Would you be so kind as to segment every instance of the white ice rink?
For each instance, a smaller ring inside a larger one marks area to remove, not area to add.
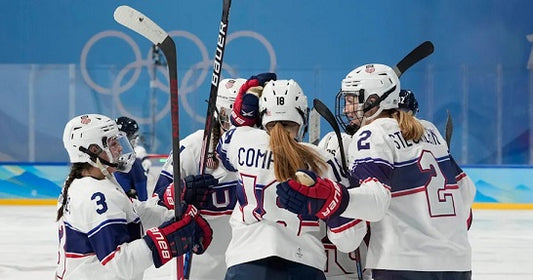
[[[515,280],[533,279],[533,211],[501,210],[476,210],[474,214],[474,222],[470,232],[470,239],[473,250],[473,279],[480,280],[494,280],[498,279]],[[0,206],[0,279],[5,280],[18,279],[33,280],[52,279],[56,261],[57,233],[54,220],[55,214],[55,207],[49,206]],[[169,279],[171,266],[167,264],[158,270],[151,268],[145,274],[145,279]]]

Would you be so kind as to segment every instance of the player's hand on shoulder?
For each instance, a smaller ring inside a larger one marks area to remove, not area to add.
[[[211,174],[205,174],[201,175],[190,175],[181,180],[181,200],[188,204],[193,205],[200,209],[205,209],[209,202],[209,195],[211,192],[213,187],[218,184],[218,179],[214,178]],[[161,204],[169,209],[174,209],[175,201],[174,185],[172,182],[165,191],[160,204]]]
[[[179,256],[191,250],[194,254],[202,254],[208,247],[212,240],[212,230],[207,221],[199,214],[199,210],[192,205],[183,205],[183,215],[181,219],[177,221],[173,219],[164,223],[158,227],[155,227],[147,230],[146,234],[143,238],[149,248],[152,252],[152,257],[156,268],[163,265],[174,257]]]
[[[253,126],[257,124],[259,120],[259,98],[261,95],[264,85],[269,81],[278,79],[275,73],[267,72],[252,76],[241,86],[233,107],[231,115],[231,121],[234,126]]]
[[[293,179],[277,184],[277,190],[278,200],[281,207],[286,209],[296,214],[309,215],[314,215],[319,218],[326,221],[333,217],[337,217],[344,212],[347,206],[349,199],[348,191],[343,185],[328,179],[320,177],[311,171],[307,170],[297,170],[296,175],[297,179]]]

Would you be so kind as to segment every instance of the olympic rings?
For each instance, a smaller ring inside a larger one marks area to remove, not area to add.
[[[84,46],[81,53],[80,63],[81,73],[84,80],[90,88],[101,94],[112,95],[115,103],[121,115],[127,116],[136,119],[137,123],[144,124],[152,123],[151,117],[145,118],[135,115],[126,108],[119,96],[130,89],[136,84],[140,77],[143,67],[149,69],[155,69],[155,71],[147,71],[151,82],[150,87],[158,89],[168,94],[169,92],[168,79],[168,73],[166,67],[158,66],[154,68],[152,57],[152,48],[150,48],[145,59],[143,59],[140,49],[136,42],[128,35],[120,31],[111,30],[107,30],[98,33],[91,37]],[[124,40],[131,48],[134,54],[135,60],[129,63],[120,70],[114,79],[111,87],[107,88],[95,82],[90,75],[88,70],[87,63],[88,54],[94,45],[98,42],[109,37],[115,37]],[[169,35],[173,37],[182,37],[193,42],[198,49],[201,57],[200,61],[194,64],[188,69],[180,80],[179,87],[179,91],[180,103],[190,117],[196,121],[201,122],[205,122],[205,116],[197,113],[189,103],[187,99],[188,95],[195,92],[198,88],[202,86],[207,78],[211,78],[212,67],[214,60],[209,58],[208,52],[206,46],[196,35],[186,31],[179,30],[175,31],[170,31]],[[273,47],[267,39],[260,34],[253,31],[245,30],[228,34],[226,45],[238,38],[248,37],[257,41],[265,47],[269,60],[269,71],[274,73],[277,66],[276,55]],[[170,102],[168,97],[167,102],[163,108],[156,115],[156,120],[158,121],[165,117],[170,111]],[[223,70],[227,72],[232,77],[239,77],[238,72],[229,64],[225,61],[223,65]],[[124,78],[132,69],[134,72],[126,83],[122,83]],[[158,77],[166,77],[167,81],[161,82]]]

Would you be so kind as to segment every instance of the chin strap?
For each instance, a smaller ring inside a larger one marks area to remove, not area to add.
[[[99,157],[99,155],[91,151],[84,147],[80,146],[79,149],[80,151],[89,155],[91,160],[94,162],[100,162],[108,166],[119,169],[119,164],[115,163],[112,163],[106,160]],[[96,167],[98,167],[97,165]]]

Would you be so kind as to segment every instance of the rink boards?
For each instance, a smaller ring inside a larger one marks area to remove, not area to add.
[[[68,164],[47,163],[37,164],[11,163],[2,163],[0,167],[0,205],[51,205],[55,204],[64,180],[68,174],[69,168]],[[464,170],[476,184],[477,190],[474,207],[476,209],[533,209],[533,181],[529,180],[533,175],[533,166],[465,166]],[[148,186],[153,186],[159,172],[161,164],[160,159],[156,159],[150,171]]]

